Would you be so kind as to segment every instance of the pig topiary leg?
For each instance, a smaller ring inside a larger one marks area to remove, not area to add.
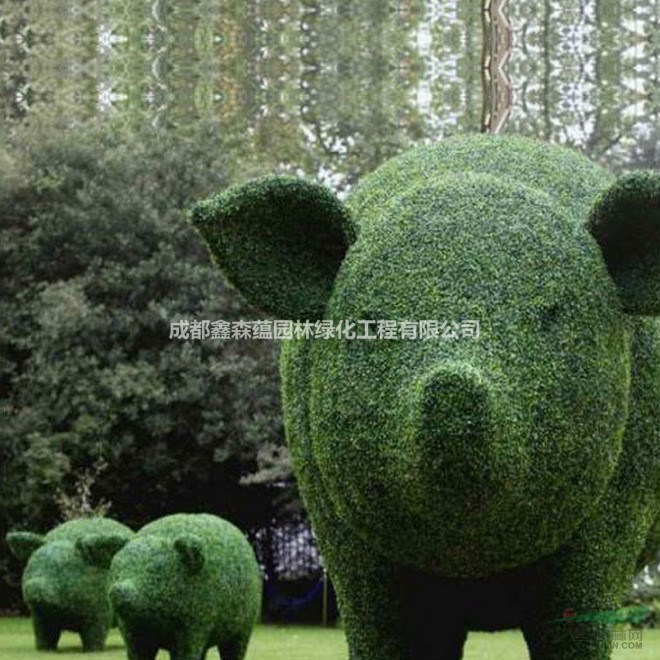
[[[58,645],[62,630],[58,625],[48,620],[48,618],[38,613],[34,613],[33,618],[33,625],[34,629],[36,646],[37,650],[56,650]]]
[[[170,654],[171,660],[205,660],[207,647],[205,643],[193,638],[189,638],[183,637],[182,639],[178,640],[175,646],[171,649]]]
[[[128,660],[155,660],[158,651],[158,647],[139,637],[132,634],[125,629],[121,629],[122,634],[127,650]]]
[[[642,550],[654,508],[651,493],[645,497],[635,493],[626,492],[617,478],[606,496],[601,500],[597,513],[585,523],[569,544],[540,567],[538,606],[523,626],[523,632],[529,647],[531,660],[606,660],[610,657],[612,628],[635,571],[636,558]],[[564,621],[566,614],[579,617],[584,620]],[[627,472],[622,472],[621,481],[627,479]]]
[[[109,628],[108,621],[95,621],[88,623],[85,627],[81,629],[80,634],[83,650],[87,652],[101,651],[104,649],[106,640],[109,632]]]
[[[176,649],[171,651],[170,656],[170,660],[204,660],[206,657],[206,651],[200,651],[199,649],[186,651],[185,649]]]
[[[557,624],[562,627],[553,630],[541,628],[527,628],[523,629],[531,660],[607,660],[610,656],[610,632],[607,625],[592,623],[573,623],[571,624]]]
[[[128,660],[155,660],[158,651],[155,649],[130,646],[127,649],[127,654]]]
[[[531,660],[606,660],[610,658],[612,625],[634,574],[634,563],[636,556],[634,552],[621,553],[620,548],[641,543],[630,538],[607,539],[607,534],[600,534],[600,538],[592,537],[583,547],[569,547],[549,560],[537,585],[538,593],[537,604],[521,627],[529,648]]]
[[[596,594],[594,589],[581,592],[577,585],[561,582],[545,592],[539,600],[537,607],[521,627],[527,644],[531,660],[607,660],[610,656],[610,634],[609,626],[603,622],[564,621],[564,612],[570,610],[579,614],[609,611],[616,608],[613,602],[606,599],[603,594]]]
[[[354,556],[352,562],[334,570],[334,582],[342,609],[351,660],[450,660],[461,659],[467,632],[462,622],[452,610],[451,603],[442,605],[432,599],[420,583],[422,576],[412,576],[405,569],[386,563],[372,555]]]
[[[319,538],[320,544],[336,589],[345,626],[351,660],[436,660],[441,657],[445,660],[460,659],[467,632],[458,613],[453,612],[452,602],[439,607],[437,588],[426,576],[395,565],[385,560],[359,539],[345,526],[337,524],[331,529],[325,528]]]
[[[229,640],[218,646],[218,649],[221,660],[243,660],[246,654],[251,634],[251,629],[245,633],[237,636]]]

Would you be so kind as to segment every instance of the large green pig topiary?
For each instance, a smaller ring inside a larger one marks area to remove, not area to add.
[[[521,627],[534,660],[607,659],[611,647],[605,613],[591,623],[563,622],[562,613],[609,612],[621,603],[641,552],[650,552],[646,539],[660,513],[660,324],[653,317],[660,314],[660,173],[638,172],[617,178],[575,152],[533,140],[479,135],[453,139],[402,154],[366,178],[343,205],[326,187],[288,177],[271,176],[233,188],[194,207],[193,220],[225,274],[251,302],[279,318],[350,320],[479,320],[479,340],[297,339],[284,342],[281,359],[282,389],[287,435],[299,483],[339,598],[352,660],[460,658],[467,631]]]
[[[127,647],[129,660],[154,660],[159,649],[169,650],[172,660],[202,660],[211,646],[218,646],[222,660],[243,660],[261,606],[261,575],[252,547],[240,530],[225,520],[209,514],[177,514],[162,518],[143,527],[112,559],[109,581],[109,596]],[[85,550],[92,559],[107,545],[107,539],[100,535],[85,540]]]
[[[106,518],[82,518],[65,522],[52,530],[44,536],[28,532],[12,532],[7,535],[7,541],[13,553],[26,564],[22,580],[23,597],[32,614],[37,650],[56,650],[63,629],[79,633],[84,651],[98,651],[104,648],[106,638],[113,622],[113,617],[107,596],[107,567],[91,566],[85,559],[80,547],[81,542],[93,535],[102,534],[106,540],[105,546],[98,551],[109,556],[134,534],[128,527],[114,520]]]

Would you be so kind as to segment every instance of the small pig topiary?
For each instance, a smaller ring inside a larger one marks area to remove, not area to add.
[[[217,646],[222,660],[243,660],[261,605],[261,582],[260,571],[252,547],[240,530],[225,520],[209,514],[178,514],[165,517],[147,525],[114,556],[110,567],[109,594],[131,660],[154,660],[159,649],[169,650],[172,660],[202,660],[210,647]],[[86,549],[92,557],[108,543],[102,535],[85,540]]]
[[[616,178],[578,153],[537,141],[507,136],[475,135],[416,149],[387,162],[359,185],[344,204],[323,186],[286,176],[270,176],[235,187],[196,206],[191,217],[225,276],[255,305],[281,319],[372,321],[372,337],[379,321],[479,320],[479,340],[306,338],[283,341],[281,360],[282,390],[287,437],[300,487],[338,595],[352,660],[459,659],[468,630],[522,627],[533,660],[602,660],[609,656],[608,612],[620,605],[640,556],[656,551],[660,535],[651,531],[660,514],[660,326],[656,318],[660,313],[660,173],[639,171]],[[600,613],[584,624],[562,619],[564,613]]]
[[[76,632],[80,635],[84,652],[103,650],[107,636],[113,622],[112,612],[107,597],[107,567],[89,566],[80,550],[80,543],[91,535],[102,534],[106,541],[105,548],[98,550],[111,556],[133,533],[128,527],[114,520],[106,518],[82,518],[63,523],[43,536],[28,532],[12,532],[7,535],[7,542],[13,553],[26,564],[22,579],[23,597],[32,614],[37,650],[56,650],[62,631],[67,630]]]

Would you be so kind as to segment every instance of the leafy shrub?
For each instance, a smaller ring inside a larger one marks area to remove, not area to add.
[[[0,535],[17,526],[45,531],[61,516],[57,495],[74,493],[78,477],[101,460],[108,465],[90,488],[90,500],[113,502],[113,515],[137,527],[168,512],[204,510],[222,513],[246,528],[271,513],[266,486],[241,486],[240,479],[258,469],[257,455],[262,444],[283,445],[273,342],[221,340],[179,342],[169,339],[171,321],[182,319],[236,320],[243,315],[243,304],[221,282],[184,216],[193,198],[228,184],[233,165],[232,149],[217,126],[209,124],[190,136],[152,133],[122,134],[105,127],[85,126],[52,135],[27,132],[4,160],[0,188],[0,375]],[[0,544],[1,608],[17,603],[20,566]]]

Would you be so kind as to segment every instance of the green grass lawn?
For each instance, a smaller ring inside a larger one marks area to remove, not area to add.
[[[255,632],[247,658],[249,660],[346,660],[347,652],[342,630],[295,626],[259,626]],[[528,656],[521,634],[515,631],[496,633],[473,633],[469,635],[464,656],[466,660],[525,660]],[[5,660],[43,660],[53,655],[35,651],[30,621],[26,619],[6,618],[0,620],[0,659]],[[613,659],[654,660],[660,657],[660,630],[644,630],[642,636],[642,649],[615,650]],[[81,659],[79,639],[72,634],[68,633],[63,636],[57,658],[63,660]],[[113,631],[106,651],[92,656],[101,660],[126,660],[120,635]],[[157,658],[165,660],[169,657],[163,651]],[[210,653],[209,660],[217,656]]]

